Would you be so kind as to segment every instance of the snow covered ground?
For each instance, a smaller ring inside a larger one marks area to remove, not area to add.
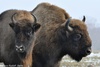
[[[98,53],[92,53],[88,56],[86,57],[100,57],[100,52],[96,52]]]
[[[94,52],[96,53],[92,53],[88,56],[83,58],[80,62],[76,62],[76,61],[67,56],[63,57],[63,58],[61,62],[61,67],[90,67],[88,66],[93,67],[100,67],[100,52]]]

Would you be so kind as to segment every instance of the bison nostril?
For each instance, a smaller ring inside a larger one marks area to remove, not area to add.
[[[89,48],[86,50],[86,54],[89,55],[91,52],[91,48]]]
[[[22,45],[18,46],[16,46],[16,50],[17,52],[21,52],[21,53],[25,51],[25,47]]]

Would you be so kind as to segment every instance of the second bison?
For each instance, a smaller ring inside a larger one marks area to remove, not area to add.
[[[63,56],[67,54],[68,55],[72,58],[77,61],[79,61],[84,57],[90,54],[91,52],[91,40],[88,33],[86,25],[84,22],[85,22],[85,16],[82,21],[77,19],[71,19],[69,15],[61,8],[58,7],[54,5],[52,5],[48,3],[42,3],[38,5],[32,12],[37,18],[37,20],[41,25],[41,27],[36,36],[37,36],[35,43],[35,45],[33,51],[33,67],[59,67],[59,62],[62,58]]]

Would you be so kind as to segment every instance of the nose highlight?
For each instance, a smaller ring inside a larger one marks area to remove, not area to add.
[[[18,46],[17,44],[16,47],[16,51],[19,52],[23,53],[25,51],[25,47],[22,45]]]

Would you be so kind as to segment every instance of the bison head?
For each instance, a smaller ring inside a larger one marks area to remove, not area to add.
[[[63,53],[70,55],[69,56],[77,61],[79,61],[83,58],[81,57],[84,57],[90,54],[91,52],[91,40],[88,33],[87,28],[84,22],[85,22],[85,15],[82,21],[81,21],[77,19],[69,19],[64,23],[60,26],[63,27],[59,29],[61,29],[61,35],[62,33],[61,40],[64,40],[62,41],[63,43],[62,47],[63,45],[63,47],[62,51],[63,49]]]
[[[16,14],[17,16],[16,12],[12,17],[11,20],[12,18],[12,23],[9,24],[12,29],[14,30],[15,34],[15,48],[17,52],[21,53],[25,53],[29,50],[31,50],[32,44],[34,37],[34,32],[36,32],[39,28],[40,26],[37,22],[36,24],[36,19],[34,15],[32,15],[30,16],[34,19],[29,20],[31,19],[27,19],[30,17],[27,16],[26,18],[22,18],[23,16],[20,17],[23,19],[16,19]],[[19,16],[18,15],[18,17],[19,17]]]

